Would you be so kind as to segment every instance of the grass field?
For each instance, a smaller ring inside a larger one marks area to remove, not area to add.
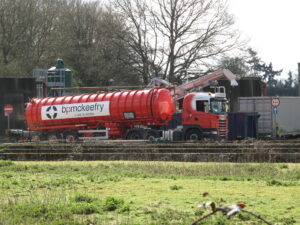
[[[72,161],[56,162],[20,162],[0,161],[0,224],[6,225],[13,224],[128,224],[189,224],[201,216],[209,212],[196,207],[201,203],[209,201],[214,201],[220,205],[243,203],[247,205],[246,209],[259,214],[272,223],[285,225],[294,224],[300,224],[300,164],[243,164],[221,163],[135,162],[76,162]],[[239,214],[229,220],[220,213],[199,224],[262,224],[261,222],[244,213]],[[209,192],[209,196],[203,197],[203,192]]]

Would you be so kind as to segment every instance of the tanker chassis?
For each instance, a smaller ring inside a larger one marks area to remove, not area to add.
[[[184,97],[181,111],[175,112],[175,105],[169,90],[162,88],[153,88],[146,90],[135,90],[105,93],[86,94],[70,96],[39,98],[33,99],[28,103],[25,111],[25,115],[29,131],[33,132],[30,140],[35,141],[45,140],[54,141],[63,140],[70,142],[80,139],[113,139],[120,138],[129,140],[162,138],[172,140],[199,140],[205,137],[227,137],[227,117],[225,107],[226,103],[226,99],[210,93],[189,93]]]

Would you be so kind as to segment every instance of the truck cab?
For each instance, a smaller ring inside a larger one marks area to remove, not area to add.
[[[183,100],[182,115],[182,120],[181,122],[184,136],[186,140],[199,140],[204,137],[215,138],[226,138],[227,136],[228,125],[227,118],[227,102],[226,98],[222,95],[214,94],[209,92],[207,93],[200,92],[198,93],[194,92],[186,95]]]

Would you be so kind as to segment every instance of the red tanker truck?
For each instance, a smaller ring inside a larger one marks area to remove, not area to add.
[[[154,88],[146,90],[135,90],[105,93],[86,94],[70,96],[39,98],[33,99],[28,103],[25,111],[25,115],[29,131],[33,131],[32,141],[47,140],[56,141],[60,139],[70,142],[80,139],[99,139],[122,138],[131,140],[134,139],[144,139],[165,138],[173,140],[199,140],[204,137],[208,136],[223,137],[227,137],[227,119],[225,107],[226,103],[226,99],[210,93],[192,93],[188,94],[184,97],[181,111],[175,112],[175,105],[169,90],[162,88]]]

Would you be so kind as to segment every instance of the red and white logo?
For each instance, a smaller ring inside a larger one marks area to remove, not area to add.
[[[4,112],[5,116],[7,116],[13,112],[13,106],[11,105],[5,105],[4,108]]]
[[[58,105],[42,106],[41,112],[41,116],[42,120],[67,119],[74,118],[92,117],[105,116],[109,116],[110,112],[109,108],[110,106],[110,102],[108,101],[102,101],[100,102],[88,102],[82,103],[66,104]]]
[[[271,101],[272,108],[273,107],[278,107],[280,105],[280,101],[279,97],[273,97]]]

